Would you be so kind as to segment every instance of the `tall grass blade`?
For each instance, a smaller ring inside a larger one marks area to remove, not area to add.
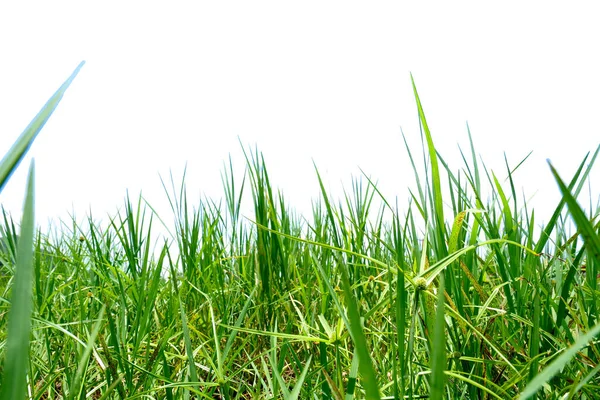
[[[362,378],[362,384],[365,389],[365,400],[379,400],[380,396],[375,370],[372,359],[369,353],[366,339],[361,322],[356,301],[351,291],[347,273],[342,273],[343,289],[345,295],[348,312],[349,325],[348,329],[351,333],[351,336],[357,349],[357,353],[359,362],[359,371]],[[344,270],[344,265],[340,269]]]
[[[438,246],[443,246],[445,238],[445,222],[443,208],[443,202],[439,168],[437,154],[424,112],[417,90],[414,80],[411,73],[411,78],[414,94],[418,109],[419,117],[426,139],[431,165],[432,187],[433,193],[434,209],[436,218],[436,222],[435,226],[438,234]],[[444,250],[442,256],[446,255]]]
[[[32,160],[29,172],[21,228],[21,235],[18,242],[17,262],[11,298],[11,306],[8,317],[8,334],[6,342],[5,359],[2,375],[2,386],[0,390],[0,400],[24,399],[26,392],[26,382],[29,358],[29,342],[31,331],[31,316],[33,305],[32,287],[33,283],[33,246],[34,226],[35,168]]]
[[[190,334],[186,314],[184,309],[183,302],[179,298],[179,308],[182,324],[183,337],[184,337],[186,353],[188,360],[190,379],[196,386],[198,381],[197,373],[194,358],[194,354]]]
[[[358,307],[351,285],[347,266],[339,253],[337,255],[337,267],[341,275],[341,282],[347,309],[347,319],[343,316],[344,311],[339,304],[334,293],[334,300],[338,306],[351,337],[356,347],[359,364],[358,368],[362,379],[362,383],[365,389],[367,400],[380,400],[380,395],[373,362],[369,353],[367,343],[363,329]],[[315,166],[321,190],[327,209],[327,215],[332,227],[335,227],[335,218],[325,189],[319,173]],[[336,229],[332,229],[334,243],[338,248],[340,241]],[[319,272],[322,274],[325,281],[329,279],[319,265]],[[318,246],[323,244],[316,243]]]
[[[299,397],[302,386],[306,378],[307,373],[310,367],[311,362],[312,358],[312,354],[308,359],[304,368],[303,369],[301,374],[293,388],[288,399],[291,400],[297,400]]]
[[[177,279],[176,278],[177,274],[175,270],[174,263],[169,254],[169,265],[171,273],[171,281],[174,293],[175,293],[178,305],[178,310],[180,315],[182,334],[184,341],[186,353],[188,360],[188,370],[190,379],[193,383],[193,389],[197,388],[198,378],[194,357],[194,354],[188,325],[188,321],[177,283]]]
[[[578,204],[577,202],[550,162],[548,161],[549,165],[558,185],[572,217],[584,240],[589,256],[593,258],[595,262],[600,263],[600,238],[597,234],[591,222],[587,218],[584,212]]]
[[[0,163],[0,193],[10,177],[24,157],[39,132],[43,127],[56,108],[68,88],[86,61],[82,61],[69,77],[46,103],[22,133],[5,156]]]
[[[565,198],[564,195],[561,199],[547,225],[541,234],[534,251],[537,253],[541,253],[549,240],[551,232],[557,224],[563,208],[565,204]],[[575,268],[571,268],[563,283],[561,294],[561,300],[559,303],[555,321],[563,321],[566,314],[566,299],[568,299],[575,276]],[[580,177],[586,162],[587,156],[584,158],[573,177],[568,187],[568,192],[573,194],[575,198],[581,189],[581,184],[573,191],[579,178],[583,183],[591,171],[591,168],[600,150],[600,146],[599,146],[593,156],[587,168]],[[583,251],[580,256],[583,257]]]
[[[444,398],[445,381],[446,355],[445,319],[444,295],[445,288],[443,275],[440,275],[440,284],[438,288],[437,299],[437,312],[436,310],[433,338],[431,366],[431,392],[430,399],[435,400],[440,400]]]
[[[82,397],[82,392],[84,385],[82,381],[85,374],[86,375],[88,362],[101,326],[103,321],[105,310],[105,306],[103,306],[100,311],[97,322],[96,322],[90,335],[84,351],[80,359],[75,377],[71,389],[67,398],[69,400]]]

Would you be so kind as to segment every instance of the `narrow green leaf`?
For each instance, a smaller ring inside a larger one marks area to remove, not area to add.
[[[512,232],[513,228],[513,220],[512,215],[508,201],[503,189],[496,177],[492,171],[492,175],[497,191],[502,203],[503,209],[502,209],[504,217],[505,229],[508,233]]]
[[[540,316],[541,312],[540,299],[540,295],[539,290],[535,290],[533,306],[534,308],[533,321],[533,325],[531,329],[530,337],[529,354],[531,359],[533,360],[530,367],[529,376],[530,380],[534,378],[538,371],[539,361],[537,357],[539,353],[540,339]]]
[[[590,172],[596,158],[600,151],[600,147],[599,145],[585,171],[583,171],[587,157],[584,157],[572,179],[568,187],[570,193],[572,193],[576,196],[580,191]],[[559,202],[554,212],[540,236],[535,249],[535,253],[541,253],[547,242],[550,238],[551,233],[559,219],[560,215],[565,203],[564,196]],[[580,184],[575,188],[578,179],[580,180]]]
[[[286,400],[290,397],[290,392],[284,379],[278,367],[279,363],[277,357],[277,336],[273,335],[271,338],[271,348],[268,355],[269,360],[272,369],[272,373],[275,378],[273,382],[278,384],[283,396],[283,399]],[[277,385],[274,385],[274,391],[277,391]],[[277,334],[277,330],[275,328],[275,334]]]
[[[198,380],[193,351],[187,319],[183,306],[181,299],[179,299],[179,307],[180,315],[182,323],[182,328],[184,339],[185,344],[186,352],[188,359],[189,372],[191,381],[197,383],[192,387],[196,388]]]
[[[328,397],[326,396],[333,396],[334,400],[344,400],[344,397],[340,391],[335,384],[333,380],[330,376],[326,371],[327,370],[323,370],[322,372],[325,378],[329,388],[331,389],[331,393],[327,394],[323,392],[323,398],[327,399]]]
[[[571,215],[583,238],[590,257],[594,258],[595,261],[600,263],[600,238],[596,233],[594,228],[577,202],[548,159],[548,163],[557,182],[564,199],[566,202]]]
[[[548,381],[553,377],[568,363],[575,357],[578,351],[582,348],[597,335],[600,333],[600,323],[599,323],[586,333],[577,339],[573,345],[567,349],[547,367],[542,371],[532,380],[529,383],[519,397],[519,400],[524,400],[529,398],[534,394]]]
[[[347,387],[346,391],[345,400],[352,400],[354,397],[354,393],[356,385],[358,374],[358,364],[359,360],[358,359],[357,351],[355,348],[353,355],[349,373]]]
[[[434,327],[432,353],[431,366],[431,390],[430,399],[435,400],[440,400],[444,398],[445,380],[444,372],[446,368],[446,348],[445,325],[445,315],[444,296],[445,288],[443,275],[440,275],[440,283],[437,295],[437,308]]]
[[[83,60],[70,76],[46,103],[22,133],[5,156],[0,163],[0,193],[10,177],[24,157],[39,132],[43,127],[56,108],[68,88],[85,63]]]
[[[290,392],[289,400],[297,400],[300,394],[301,389],[305,379],[311,363],[312,358],[312,354],[307,361],[306,364],[291,393]]]
[[[29,342],[31,331],[31,317],[33,305],[32,287],[33,283],[33,246],[34,226],[35,170],[34,161],[32,160],[29,171],[20,237],[18,243],[17,263],[11,297],[11,306],[8,317],[8,329],[2,380],[3,384],[0,390],[0,400],[24,399],[26,395],[26,380],[29,358]]]
[[[248,310],[251,304],[254,299],[255,294],[258,288],[259,287],[255,286],[252,291],[249,295],[234,325],[237,328],[241,327]],[[239,330],[233,329],[229,336],[224,348],[222,355],[224,361],[226,359],[234,343],[235,338]]]
[[[437,154],[424,112],[416,87],[414,80],[411,73],[411,80],[415,97],[417,104],[420,122],[421,122],[426,139],[428,147],[429,156],[431,164],[432,184],[435,214],[436,216],[436,226],[443,239],[445,235],[445,224],[443,208],[443,201],[438,161]]]
[[[96,322],[90,335],[84,351],[80,359],[75,377],[71,389],[66,399],[72,399],[81,398],[84,385],[82,380],[87,371],[86,367],[88,366],[90,356],[94,347],[96,339],[103,321],[106,306],[102,306],[97,322]]]
[[[348,308],[348,317],[350,324],[348,328],[355,345],[358,350],[359,370],[362,380],[362,384],[366,391],[365,399],[370,400],[380,400],[380,395],[372,359],[369,353],[365,335],[364,334],[357,306],[356,301],[350,290],[350,287],[347,276],[343,278],[344,282],[344,291],[346,299],[346,304]]]

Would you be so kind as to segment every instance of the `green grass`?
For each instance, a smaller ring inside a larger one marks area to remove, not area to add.
[[[0,395],[4,398],[60,399],[64,398],[251,399],[512,399],[517,398],[594,399],[600,391],[600,350],[596,337],[600,331],[598,283],[600,248],[595,210],[582,211],[576,199],[587,181],[598,151],[583,161],[576,173],[566,181],[552,168],[562,199],[541,231],[534,212],[518,197],[518,166],[492,172],[478,159],[471,136],[461,169],[447,165],[427,125],[423,106],[413,83],[422,132],[421,166],[413,149],[406,147],[416,180],[405,208],[387,200],[370,178],[357,179],[341,200],[331,198],[315,166],[315,187],[321,188],[311,216],[298,216],[271,183],[264,158],[258,151],[244,150],[247,169],[243,177],[235,176],[231,159],[223,173],[223,201],[206,200],[189,205],[184,182],[162,181],[174,215],[172,224],[141,199],[126,198],[124,208],[107,224],[66,222],[54,237],[34,230],[34,172],[31,168],[22,223],[17,225],[5,212],[1,232],[5,242],[0,268]],[[77,69],[0,164],[3,187],[73,78]],[[153,227],[165,223],[173,234],[156,244]],[[252,203],[252,215],[241,216],[242,202]]]

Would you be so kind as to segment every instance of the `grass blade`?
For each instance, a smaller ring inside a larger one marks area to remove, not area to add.
[[[361,322],[356,301],[351,291],[347,273],[343,273],[343,289],[346,299],[346,304],[348,308],[348,317],[350,326],[348,328],[351,334],[352,339],[357,349],[359,365],[358,369],[362,378],[362,385],[365,387],[366,400],[379,400],[380,396],[375,370],[371,356],[370,356],[366,339]]]
[[[524,400],[529,398],[537,392],[542,386],[559,372],[577,353],[581,349],[591,340],[600,333],[600,323],[593,327],[590,331],[578,338],[573,345],[566,350],[547,367],[532,380],[529,383],[519,397],[519,400]]]
[[[82,61],[69,77],[46,103],[22,133],[5,156],[0,163],[0,193],[10,177],[24,157],[39,132],[43,127],[56,108],[68,88],[86,61]]]
[[[431,367],[432,372],[431,379],[431,393],[430,398],[433,400],[440,400],[444,398],[445,379],[446,355],[445,319],[444,295],[445,289],[443,274],[440,277],[440,284],[438,288],[437,299],[437,310],[435,320],[433,339]]]
[[[558,184],[564,199],[567,205],[571,215],[576,225],[583,237],[589,256],[593,257],[595,262],[600,262],[600,238],[596,233],[592,223],[587,218],[584,212],[578,204],[577,202],[550,162],[548,161],[551,170]]]
[[[290,392],[289,400],[297,400],[300,394],[301,389],[305,379],[311,363],[312,358],[312,354],[308,359],[304,368],[293,389],[291,393]]]
[[[437,154],[429,128],[425,116],[424,112],[416,87],[414,80],[411,73],[411,80],[415,97],[417,104],[420,122],[422,126],[426,138],[431,165],[432,185],[434,204],[434,208],[436,219],[436,224],[435,224],[439,242],[437,245],[442,246],[445,239],[445,222],[443,208],[443,202],[440,177]]]
[[[11,298],[11,306],[8,318],[8,332],[2,378],[3,383],[0,393],[0,400],[23,399],[26,394],[26,385],[27,367],[29,359],[29,342],[31,331],[31,316],[33,305],[32,287],[33,283],[33,247],[34,225],[34,201],[35,169],[34,164],[32,160],[29,172],[21,229],[21,236],[18,242],[17,264]]]
[[[81,398],[84,385],[85,384],[81,381],[86,373],[86,368],[88,364],[90,356],[93,350],[96,339],[103,321],[105,310],[105,306],[103,306],[100,311],[97,322],[96,322],[90,335],[84,351],[80,359],[72,387],[66,399],[70,399]]]

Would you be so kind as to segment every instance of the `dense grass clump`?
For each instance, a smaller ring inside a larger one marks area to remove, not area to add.
[[[425,398],[506,399],[521,397],[597,399],[600,388],[600,349],[595,337],[600,330],[598,282],[600,246],[595,219],[585,215],[574,200],[588,177],[597,153],[585,160],[566,186],[553,169],[563,198],[542,232],[537,233],[534,212],[519,202],[510,167],[500,179],[477,160],[472,141],[462,169],[455,173],[437,153],[415,88],[422,130],[425,174],[420,173],[408,148],[417,182],[409,206],[400,209],[387,201],[370,179],[356,180],[342,202],[332,200],[316,172],[321,191],[311,217],[294,215],[281,194],[274,192],[263,158],[258,152],[246,153],[247,167],[243,179],[235,179],[231,162],[223,174],[224,201],[188,204],[184,183],[166,188],[174,214],[174,235],[157,244],[152,229],[160,217],[145,202],[126,199],[124,208],[106,226],[94,222],[63,224],[58,236],[26,231],[34,212],[26,205],[21,232],[10,216],[3,214],[0,278],[0,346],[2,395],[42,399],[80,398],[333,399]],[[240,207],[245,198],[252,202],[253,214],[243,218]],[[19,365],[9,358],[13,347],[26,356]],[[26,310],[30,301],[31,316],[11,313],[17,306]],[[569,236],[568,211],[578,228]],[[14,379],[24,381],[21,391]]]

